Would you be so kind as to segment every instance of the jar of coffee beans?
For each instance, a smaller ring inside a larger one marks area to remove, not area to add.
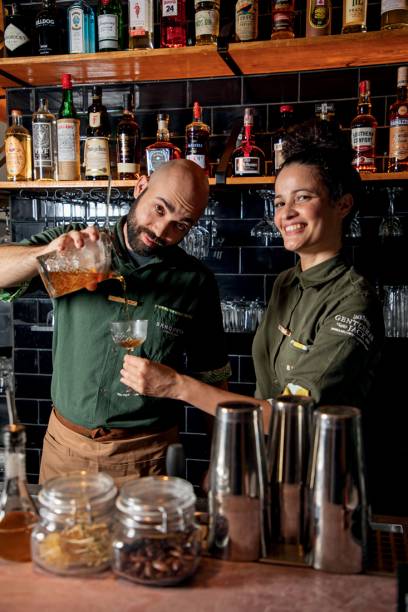
[[[193,574],[196,570],[199,563],[201,550],[201,532],[194,519],[195,505],[196,498],[191,484],[181,478],[160,476],[151,476],[128,481],[122,488],[116,502],[117,510],[113,541],[113,570],[117,575],[145,585],[161,586],[178,584]]]

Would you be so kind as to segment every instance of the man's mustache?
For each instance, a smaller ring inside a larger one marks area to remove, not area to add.
[[[162,247],[166,246],[166,242],[162,239],[158,237],[150,230],[149,229],[142,226],[143,227],[139,227],[138,232],[139,236],[142,232],[144,233],[158,246]]]

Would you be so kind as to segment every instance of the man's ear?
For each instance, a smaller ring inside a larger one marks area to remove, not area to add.
[[[346,193],[348,194],[345,194],[341,197],[339,199],[336,203],[336,207],[337,207],[342,219],[343,219],[348,215],[352,208],[354,202],[353,197],[350,193]]]
[[[134,190],[134,197],[137,198],[147,187],[149,178],[145,175],[141,175],[137,180]]]

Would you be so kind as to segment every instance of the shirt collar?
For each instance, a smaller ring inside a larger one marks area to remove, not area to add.
[[[303,289],[311,287],[316,287],[334,279],[343,274],[347,267],[344,256],[340,253],[333,257],[304,271],[301,270],[300,260],[294,268],[294,280],[296,278]]]

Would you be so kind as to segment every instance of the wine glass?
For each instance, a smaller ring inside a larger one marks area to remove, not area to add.
[[[137,320],[112,321],[110,325],[111,333],[113,341],[119,346],[126,349],[128,354],[132,353],[135,349],[143,344],[147,336],[148,324],[148,320],[144,319],[139,319]],[[130,397],[140,394],[127,386],[124,392],[117,392],[118,397]]]
[[[402,223],[399,217],[396,216],[394,210],[395,200],[401,188],[395,187],[387,187],[388,201],[388,208],[387,212],[385,216],[381,221],[378,234],[381,238],[400,237],[404,235]]]

